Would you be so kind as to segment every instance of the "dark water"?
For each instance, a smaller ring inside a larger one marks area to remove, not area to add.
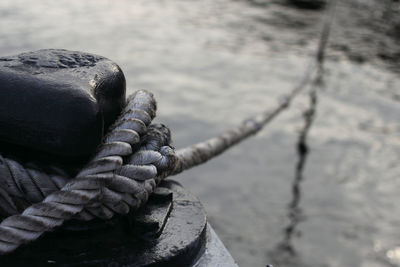
[[[400,105],[400,78],[398,74],[396,54],[399,50],[396,19],[382,23],[380,19],[396,15],[400,8],[396,1],[343,1],[339,6],[325,65],[324,84],[312,98],[306,90],[295,100],[290,109],[281,115],[259,134],[210,162],[176,177],[203,201],[211,223],[240,266],[265,266],[268,262],[278,266],[400,266]],[[309,58],[316,46],[323,12],[294,9],[278,1],[188,0],[138,0],[38,1],[2,0],[0,4],[0,55],[6,55],[43,48],[61,48],[86,51],[103,55],[117,62],[125,72],[130,93],[142,88],[154,91],[159,103],[158,121],[170,125],[177,148],[211,137],[250,116],[275,104],[281,95],[289,91],[304,71]]]

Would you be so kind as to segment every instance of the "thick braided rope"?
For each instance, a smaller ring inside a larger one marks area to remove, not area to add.
[[[132,207],[136,207],[147,200],[148,195],[154,188],[157,182],[166,176],[176,174],[204,162],[221,153],[233,145],[256,133],[283,110],[288,108],[293,99],[307,84],[315,70],[315,62],[312,63],[301,81],[275,109],[245,121],[239,127],[219,136],[189,147],[181,149],[176,157],[173,150],[167,146],[169,141],[163,144],[160,138],[153,138],[157,135],[148,133],[149,140],[155,140],[139,148],[144,151],[149,147],[154,147],[156,143],[161,156],[149,153],[146,157],[144,152],[134,154],[138,158],[123,162],[122,155],[116,155],[123,146],[111,145],[119,148],[114,150],[110,148],[108,152],[98,152],[101,156],[95,158],[91,165],[87,166],[89,172],[82,171],[77,177],[63,186],[60,191],[50,194],[41,203],[32,205],[20,215],[16,215],[6,218],[0,225],[0,253],[4,254],[12,251],[21,244],[34,240],[44,232],[62,224],[63,221],[77,216],[82,219],[89,219],[93,216],[108,218],[112,212],[126,213],[128,209],[121,203],[123,202]],[[320,66],[323,60],[324,53],[335,8],[330,7],[331,19],[326,20],[318,48],[316,63]],[[113,181],[119,179],[125,175],[141,180],[142,186],[145,190],[136,191],[133,186],[131,191],[125,192],[124,189],[117,187],[125,184],[121,181],[113,188]],[[149,102],[149,93],[141,91],[133,97],[141,101],[133,104],[134,109],[147,110],[151,120],[155,115],[155,101],[153,117],[151,111],[152,101]],[[124,142],[131,145],[131,149],[140,143],[126,140],[126,135],[133,139],[135,135],[130,135],[128,131],[123,133],[123,128],[113,129],[120,132],[106,138],[105,143]],[[157,170],[157,176],[143,180],[137,177],[147,177],[141,172],[154,174],[154,170],[150,165],[155,166]],[[6,202],[10,200],[4,190],[0,190],[0,195]],[[165,133],[166,129],[158,125],[158,133],[165,136],[170,135]],[[135,164],[141,166],[150,166],[149,168],[133,168]],[[126,125],[141,126],[132,121]],[[35,174],[30,174],[34,181]],[[125,109],[125,113],[132,112]],[[54,184],[57,179],[53,179]],[[131,195],[125,199],[126,195]]]
[[[70,176],[61,169],[53,166],[40,166],[32,163],[22,164],[14,159],[5,158],[0,155],[0,213],[2,218],[12,215],[19,214],[26,208],[33,204],[41,201],[50,194],[60,189],[70,180]],[[157,169],[158,173],[164,171],[173,161],[174,152],[169,146],[169,129],[164,126],[150,125],[139,149],[136,155],[126,159],[122,169],[131,168],[133,164],[135,168],[143,169],[142,165],[153,162]],[[114,178],[108,188],[115,187],[116,192],[122,192],[129,189],[130,194],[145,190],[145,184],[153,184],[152,179],[143,180],[143,176],[141,180],[136,178],[137,185],[132,193],[132,186],[133,182],[130,182],[130,187],[120,179],[114,180]],[[130,179],[134,179],[130,172],[125,175],[131,175]],[[95,216],[103,218],[105,216]]]
[[[294,88],[284,97],[280,101],[277,106],[269,111],[266,111],[244,121],[238,126],[220,135],[190,146],[178,150],[176,153],[178,159],[174,168],[168,175],[175,175],[196,166],[202,164],[225,151],[234,145],[257,133],[267,124],[277,116],[284,110],[288,108],[295,97],[305,88],[309,85],[310,81],[316,83],[320,82],[322,75],[322,69],[331,28],[335,13],[335,9],[337,4],[336,0],[330,0],[329,7],[325,15],[323,25],[316,52],[304,74]]]
[[[50,176],[33,168],[27,169],[17,165],[16,161],[2,159],[4,163],[8,165],[9,174],[2,181],[1,195],[14,213],[19,209],[10,196],[4,193],[4,184],[11,189],[12,193],[22,199],[22,194],[26,193],[28,201],[39,202],[26,208],[23,212],[6,218],[0,223],[0,254],[9,253],[22,244],[35,240],[45,232],[61,225],[64,221],[74,218],[89,220],[95,217],[107,219],[112,217],[115,213],[124,214],[146,202],[149,195],[154,189],[158,181],[165,176],[164,172],[176,163],[173,150],[168,146],[170,140],[169,131],[165,126],[149,125],[151,121],[155,116],[156,104],[152,94],[145,91],[138,91],[130,98],[122,115],[111,128],[102,145],[91,161],[71,180],[60,174]],[[19,176],[18,184],[14,179]],[[40,195],[45,197],[41,202]]]

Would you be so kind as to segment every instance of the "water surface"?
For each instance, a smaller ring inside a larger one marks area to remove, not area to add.
[[[210,162],[176,177],[204,203],[211,223],[240,266],[264,266],[269,263],[279,266],[400,266],[400,179],[400,114],[399,97],[400,77],[375,58],[362,64],[354,63],[337,43],[346,43],[352,50],[359,40],[346,42],[346,38],[364,28],[343,28],[344,21],[339,21],[333,31],[333,42],[337,46],[329,48],[323,87],[317,92],[314,120],[305,139],[309,151],[300,174],[295,168],[301,159],[297,151],[297,144],[306,124],[302,113],[311,109],[307,90],[295,100],[291,107],[259,134]],[[186,0],[142,0],[134,1],[124,0],[52,1],[2,0],[0,4],[0,55],[7,55],[43,48],[62,48],[91,52],[105,56],[117,62],[125,72],[129,92],[139,89],[151,90],[159,101],[158,120],[170,126],[176,147],[182,147],[218,134],[251,115],[274,106],[281,96],[290,90],[302,75],[317,44],[318,32],[323,12],[299,10],[278,2],[215,0],[190,1]]]

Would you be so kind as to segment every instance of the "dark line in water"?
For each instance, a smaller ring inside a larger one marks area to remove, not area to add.
[[[289,220],[289,224],[283,229],[283,240],[279,243],[271,256],[275,262],[273,263],[278,266],[283,263],[291,263],[293,259],[297,256],[296,250],[292,243],[293,236],[296,236],[298,224],[304,219],[302,210],[300,206],[302,194],[301,185],[304,179],[304,170],[310,149],[307,143],[307,139],[309,131],[312,126],[315,117],[318,100],[317,90],[317,86],[313,86],[309,94],[309,108],[303,113],[304,125],[299,135],[297,143],[297,150],[298,160],[295,167],[295,174],[291,189],[292,191],[292,198],[288,205],[288,209],[287,216]]]
[[[298,162],[297,163],[295,173],[295,178],[292,184],[292,200],[289,205],[288,218],[290,219],[290,223],[285,229],[284,243],[288,245],[287,247],[290,248],[291,252],[295,253],[294,249],[291,245],[291,241],[292,237],[295,232],[297,225],[302,219],[302,212],[300,207],[299,207],[301,199],[301,184],[304,179],[304,170],[308,154],[310,150],[307,143],[307,139],[308,133],[313,123],[316,110],[317,100],[317,90],[313,89],[309,94],[310,100],[310,104],[309,109],[305,111],[303,115],[305,123],[304,127],[300,133],[297,145]]]
[[[307,143],[308,134],[314,122],[318,103],[318,90],[323,87],[323,67],[324,57],[322,53],[318,58],[318,67],[317,74],[311,86],[309,93],[309,106],[303,113],[304,125],[300,132],[296,146],[298,158],[295,169],[295,174],[291,189],[292,191],[292,198],[288,205],[288,209],[287,216],[289,220],[289,224],[283,229],[283,239],[270,254],[272,260],[275,265],[279,266],[286,263],[289,264],[299,263],[299,259],[296,259],[297,253],[295,248],[292,243],[293,236],[297,234],[297,228],[299,223],[304,220],[304,215],[300,206],[302,193],[301,186],[304,179],[304,171],[308,155],[309,155],[310,151],[309,145]]]
[[[300,266],[301,264],[295,248],[292,243],[293,236],[298,233],[296,232],[299,223],[304,220],[304,215],[300,206],[301,198],[302,194],[301,185],[304,179],[304,170],[307,158],[310,152],[310,149],[307,143],[308,134],[314,122],[318,103],[318,90],[324,88],[324,70],[323,66],[325,61],[325,54],[333,20],[335,14],[336,0],[331,0],[329,4],[329,8],[323,24],[322,33],[319,40],[318,50],[316,54],[317,66],[317,72],[310,89],[309,94],[309,105],[307,110],[303,112],[304,125],[298,136],[297,147],[298,160],[295,169],[295,174],[291,189],[292,191],[292,198],[288,205],[288,211],[287,216],[289,220],[289,224],[283,229],[283,237],[282,241],[278,243],[274,250],[273,250],[268,253],[273,263],[277,266]]]

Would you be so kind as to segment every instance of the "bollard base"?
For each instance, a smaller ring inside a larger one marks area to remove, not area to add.
[[[0,257],[0,266],[192,266],[195,260],[206,252],[207,236],[207,224],[205,212],[199,200],[189,193],[178,183],[172,180],[166,180],[161,183],[146,205],[132,215],[116,217],[108,221],[95,220],[89,223],[71,221],[53,232],[46,234],[37,241],[22,247],[11,254]]]
[[[231,255],[224,245],[215,232],[209,224],[207,224],[207,237],[206,248],[193,265],[193,267],[208,267],[212,266],[225,267],[238,267]]]

